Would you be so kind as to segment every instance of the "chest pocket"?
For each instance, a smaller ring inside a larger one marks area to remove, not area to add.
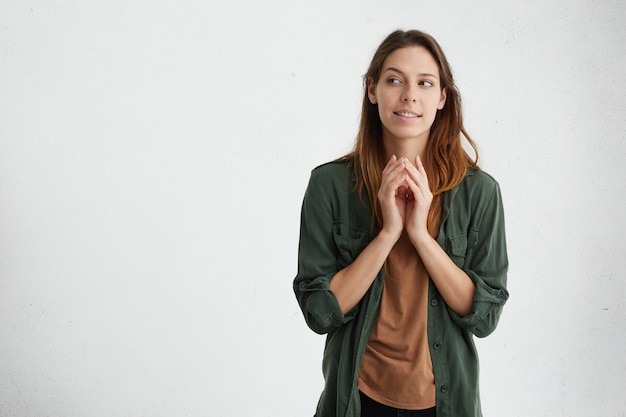
[[[477,247],[478,239],[478,230],[472,228],[467,235],[463,234],[453,236],[448,239],[448,245],[446,250],[453,262],[460,268],[468,266],[471,262],[474,253],[474,249]]]
[[[447,246],[446,250],[450,257],[456,265],[460,268],[464,267],[465,259],[467,254],[468,246],[468,239],[466,234],[461,234],[463,235],[452,236],[448,238]]]
[[[369,233],[359,229],[349,229],[339,230],[342,228],[336,227],[333,233],[334,242],[337,248],[337,270],[341,270],[352,263],[369,242],[371,239]]]

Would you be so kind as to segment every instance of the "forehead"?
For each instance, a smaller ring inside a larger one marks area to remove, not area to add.
[[[433,74],[438,76],[439,70],[435,60],[428,50],[420,46],[413,46],[397,49],[387,56],[383,63],[382,72],[383,72],[389,69],[395,69],[407,74]]]

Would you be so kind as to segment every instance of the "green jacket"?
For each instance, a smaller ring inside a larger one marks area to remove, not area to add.
[[[335,296],[329,289],[329,282],[335,273],[350,264],[377,234],[372,228],[372,214],[366,192],[361,199],[355,189],[355,180],[351,162],[334,161],[313,169],[302,207],[297,276],[293,283],[295,294],[308,326],[318,334],[327,334],[322,367],[325,383],[317,408],[316,417],[360,417],[360,405],[357,379],[367,342],[378,312],[385,275],[383,268],[359,304],[346,315],[342,314]],[[436,406],[438,417],[481,417],[478,380],[478,359],[473,338],[487,336],[496,328],[503,306],[508,298],[506,279],[508,266],[502,201],[499,186],[494,179],[480,169],[470,169],[461,184],[442,195],[442,216],[438,242],[456,264],[466,272],[476,285],[472,312],[463,318],[448,308],[431,280],[429,286],[428,336],[437,390]]]

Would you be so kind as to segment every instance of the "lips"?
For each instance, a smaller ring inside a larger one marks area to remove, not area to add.
[[[393,113],[396,114],[396,115],[405,118],[417,118],[422,116],[409,111],[398,111]]]

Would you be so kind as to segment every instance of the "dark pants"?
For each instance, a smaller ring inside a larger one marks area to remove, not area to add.
[[[435,407],[423,410],[406,410],[390,407],[379,403],[368,397],[362,393],[360,393],[361,403],[361,417],[436,417],[436,409]]]

